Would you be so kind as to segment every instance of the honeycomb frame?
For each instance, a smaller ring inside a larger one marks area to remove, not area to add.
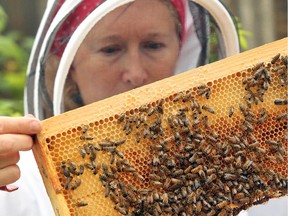
[[[37,143],[32,149],[56,215],[142,215],[145,207],[150,215],[178,215],[182,212],[192,215],[233,215],[256,204],[261,204],[269,199],[287,194],[287,168],[285,164],[287,160],[287,81],[277,73],[281,69],[287,77],[287,38],[286,38],[222,60],[130,91],[62,114],[43,121],[43,128],[41,133],[37,135]],[[254,84],[259,68],[265,68],[266,74],[265,82]],[[262,97],[250,97],[258,91],[263,91]],[[247,195],[246,191],[251,192],[251,196]],[[226,185],[220,186],[222,180]],[[244,179],[236,181],[240,176]],[[214,186],[216,191],[211,191]]]

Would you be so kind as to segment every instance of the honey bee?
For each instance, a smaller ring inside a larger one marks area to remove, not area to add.
[[[243,204],[249,204],[250,202],[250,198],[249,197],[245,197],[243,198],[238,200],[238,203]]]
[[[75,190],[77,188],[81,185],[81,181],[82,180],[79,179],[75,180],[74,184],[71,186],[71,190]]]
[[[84,166],[90,170],[94,170],[95,167],[92,165],[88,163],[84,163]]]
[[[174,135],[175,143],[178,144],[180,142],[181,138],[180,133],[176,131],[175,130]]]
[[[167,121],[168,119],[168,123],[170,127],[170,128],[174,128],[174,120],[172,116],[168,116]]]
[[[265,114],[255,122],[258,124],[262,123],[270,116],[268,114]]]
[[[225,157],[224,160],[226,163],[232,163],[234,160],[234,156],[228,156],[230,157]]]
[[[155,174],[149,174],[149,178],[152,180],[156,181],[160,181],[161,178],[159,178],[161,177]]]
[[[197,173],[201,170],[203,170],[203,166],[202,165],[198,165],[198,166],[192,169],[191,172],[193,173]]]
[[[181,112],[188,112],[189,110],[190,109],[186,106],[187,107],[181,108],[178,110]]]
[[[124,208],[119,206],[115,206],[114,209],[119,212],[119,213],[123,215],[127,215],[128,213],[128,211]]]
[[[216,208],[221,209],[222,209],[229,205],[229,201],[225,200],[220,202],[216,205]]]
[[[81,135],[80,138],[80,140],[93,140],[94,138],[90,136],[86,135],[88,136],[85,136]]]
[[[74,177],[70,176],[66,179],[65,184],[65,188],[67,191],[70,187],[70,186],[71,183],[73,178]]]
[[[196,194],[195,192],[191,192],[191,193],[187,195],[187,202],[188,204],[192,204],[192,203],[196,204],[197,201]]]
[[[185,172],[181,169],[177,169],[179,170],[175,170],[172,174],[173,177],[177,177],[183,174]]]
[[[206,105],[204,105],[203,104],[202,109],[210,113],[215,114],[215,112],[213,108]]]
[[[81,128],[82,133],[86,133],[89,127],[88,125],[82,125]]]
[[[203,123],[206,129],[207,128],[209,127],[208,115],[207,117],[206,115],[202,117],[201,120],[202,122],[203,120]]]
[[[213,216],[217,213],[216,212],[213,208],[211,211],[207,213],[207,216]]]
[[[123,122],[124,118],[125,120],[125,116],[126,114],[125,113],[121,113],[117,121],[119,123]]]
[[[163,183],[158,181],[150,181],[150,184],[155,187],[159,188],[163,186]]]
[[[285,149],[282,145],[280,146],[279,147],[279,153],[282,155],[286,155],[286,150]]]
[[[119,201],[118,200],[116,196],[112,193],[110,193],[109,196],[111,200],[112,200],[114,204],[118,204]]]
[[[234,113],[234,107],[232,106],[230,106],[229,112],[228,116],[231,117],[232,117],[232,116]]]
[[[134,176],[140,180],[140,181],[144,182],[145,180],[145,178],[137,172],[133,172]]]
[[[192,127],[195,127],[200,124],[201,120],[202,119],[195,119],[195,120],[192,125]]]
[[[143,105],[139,107],[139,111],[142,112],[147,112],[149,108],[148,107],[147,105]]]
[[[133,173],[136,172],[136,169],[132,167],[125,167],[121,170],[124,172],[129,172]]]
[[[128,124],[127,128],[126,129],[126,133],[125,131],[126,135],[128,135],[132,132],[132,128],[131,124]]]
[[[181,193],[182,197],[187,197],[187,188],[185,187],[181,187]]]
[[[196,209],[195,207],[196,213],[200,213],[202,210],[202,206],[203,208],[202,203],[201,201],[197,201],[196,204]]]
[[[124,154],[120,151],[116,149],[115,150],[116,155],[123,159],[124,158]]]
[[[193,97],[191,92],[189,92],[183,96],[182,100],[184,103],[188,101],[188,99],[189,101],[191,97]]]
[[[236,180],[237,178],[238,177],[234,174],[228,173],[224,173],[224,179],[227,180]]]
[[[79,175],[82,175],[84,172],[84,166],[83,165],[79,165],[79,173],[78,171]]]
[[[105,151],[113,153],[116,151],[116,147],[114,146],[105,146],[107,147],[102,147],[102,150]]]
[[[88,205],[88,203],[83,201],[79,201],[81,202],[77,202],[76,205],[78,207],[83,207]]]
[[[265,140],[265,143],[271,145],[278,146],[281,144],[279,142],[272,140]]]
[[[248,159],[247,159],[243,166],[244,169],[249,169],[249,168],[253,163],[253,161],[252,161]]]
[[[177,102],[178,101],[182,98],[183,94],[182,91],[181,93],[177,93],[173,100],[173,102]]]
[[[128,194],[125,186],[123,182],[122,181],[118,181],[120,182],[118,183],[122,194],[124,198],[127,197]]]
[[[269,85],[271,82],[271,76],[269,70],[264,70],[264,74],[265,80],[263,84],[263,88],[266,90],[267,90]]]
[[[166,178],[164,184],[163,185],[163,189],[166,190],[169,188],[172,181],[171,178]]]
[[[109,184],[106,184],[105,189],[105,194],[104,192],[105,197],[108,197],[110,194],[110,188]]]
[[[139,143],[141,141],[140,132],[137,131],[135,135],[136,135],[136,142]]]
[[[145,128],[143,130],[143,138],[145,139],[148,135],[149,134],[149,130]],[[138,138],[137,137],[137,139],[138,139]],[[140,140],[139,141],[140,143]]]
[[[254,66],[252,69],[253,71],[257,71],[260,67],[264,66],[264,62],[260,62],[255,65]]]
[[[166,206],[168,206],[169,202],[168,194],[166,193],[167,192],[163,193],[161,197],[163,205]]]
[[[70,171],[73,170],[74,172],[77,168],[77,167],[76,163],[72,161],[69,159],[67,161],[69,165],[68,169],[69,168],[71,168]]]
[[[287,119],[287,115],[288,115],[287,113],[283,113],[279,115],[275,118],[277,120],[275,121],[280,121],[284,119]]]
[[[216,180],[217,177],[215,173],[211,173],[213,174],[209,175],[206,181],[206,184],[209,184],[215,180]]]
[[[280,55],[280,53],[277,54],[272,58],[271,63],[274,64],[275,64],[278,59],[279,59]]]
[[[287,105],[288,101],[287,99],[276,99],[275,101],[274,99],[274,104],[277,105]]]
[[[214,143],[218,142],[216,141],[218,140],[214,137],[207,134],[204,136],[210,141]]]
[[[286,67],[287,69],[288,60],[288,56],[287,55],[285,56],[281,56],[281,59],[284,64]]]
[[[242,124],[242,126],[243,126],[247,129],[245,130],[253,131],[254,130],[254,126],[247,121],[245,119]]]
[[[148,112],[147,115],[149,116],[153,115],[153,114],[155,111],[156,110],[152,107],[151,107]]]
[[[245,197],[245,194],[243,193],[237,193],[234,197],[234,198],[232,199],[237,200],[241,199]]]
[[[64,176],[68,178],[69,176],[70,178],[70,172],[67,168],[66,163],[65,161],[62,161],[61,168],[64,175]]]
[[[209,168],[211,169],[207,169],[207,171],[206,171],[208,175],[210,175],[214,173],[216,173],[216,168]],[[209,178],[209,177],[208,176],[208,178]]]
[[[125,137],[124,139],[118,141],[113,144],[117,147],[121,145],[126,142],[126,141]]]
[[[163,114],[163,106],[164,100],[165,99],[161,98],[157,106],[156,107],[157,112],[161,114]]]
[[[245,98],[245,100],[247,107],[251,108],[252,106],[251,100],[247,98],[246,100]],[[231,116],[232,116],[234,111],[233,111]],[[229,113],[230,114],[230,110]],[[228,116],[230,117],[230,115]],[[231,109],[231,108],[230,107],[230,109]]]
[[[206,179],[206,175],[204,171],[202,170],[200,170],[198,174],[199,174],[199,175],[202,179]]]

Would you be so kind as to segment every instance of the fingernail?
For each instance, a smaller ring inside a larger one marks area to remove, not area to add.
[[[12,192],[16,190],[18,190],[19,187],[14,185],[6,185],[8,186],[4,186],[0,187],[0,191],[1,190],[9,192]]]
[[[27,114],[23,117],[34,118],[35,118],[35,116],[31,114]]]
[[[32,123],[31,121],[30,127],[32,131],[37,131],[37,132],[41,130],[41,125],[39,121],[33,121]]]

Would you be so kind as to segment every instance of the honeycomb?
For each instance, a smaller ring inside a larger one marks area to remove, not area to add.
[[[287,81],[287,38],[286,38],[199,68],[142,87],[80,108],[43,121],[43,131],[37,135],[38,143],[32,148],[56,215],[208,215],[237,215],[240,211],[250,207],[287,194]]]

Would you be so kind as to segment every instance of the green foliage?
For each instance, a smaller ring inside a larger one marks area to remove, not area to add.
[[[236,22],[236,26],[238,30],[239,41],[241,50],[244,51],[248,49],[248,43],[247,38],[252,36],[252,33],[243,29],[242,25],[239,21],[238,17],[235,17]]]
[[[220,59],[219,55],[219,50],[221,50],[219,46],[220,42],[218,35],[219,35],[219,31],[218,27],[215,23],[215,21],[210,23],[210,30],[211,32],[209,40],[210,49],[209,58],[209,62],[213,62],[218,60]],[[239,21],[238,17],[233,17],[236,28],[238,31],[238,33],[240,48],[241,51],[244,51],[248,49],[248,43],[247,38],[251,36],[253,34],[252,33],[243,29],[242,25]]]
[[[7,24],[8,18],[0,4],[0,115],[16,116],[23,115],[23,95],[24,91],[26,70],[28,61],[29,53],[32,47],[33,39],[28,37],[23,36],[19,31],[15,31],[5,32],[5,28]]]
[[[7,21],[7,17],[8,19],[7,15],[4,10],[1,6],[0,4],[0,33],[2,33],[5,28]]]

